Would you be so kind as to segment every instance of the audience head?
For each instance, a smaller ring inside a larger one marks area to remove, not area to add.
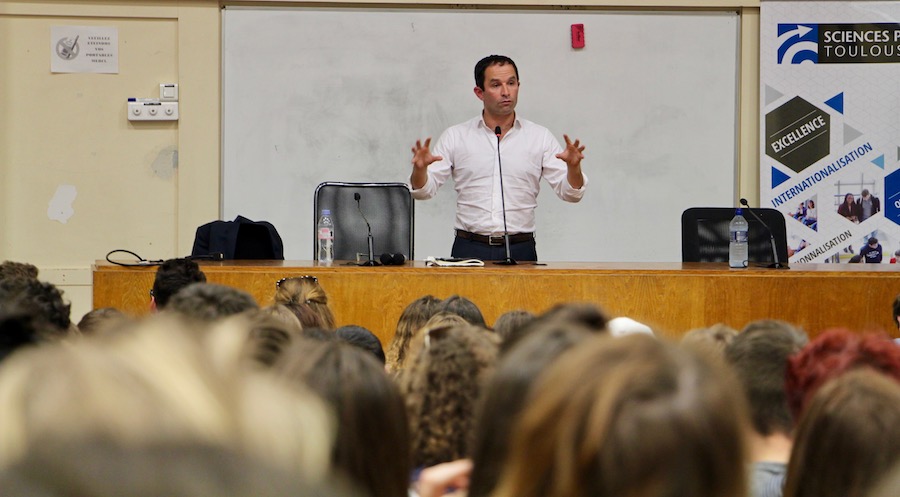
[[[181,290],[171,298],[167,305],[166,309],[192,321],[208,323],[230,316],[244,312],[259,309],[258,305],[251,295],[241,290],[223,285],[208,283],[194,283]]]
[[[40,281],[30,277],[11,277],[0,280],[0,305],[18,310],[29,314],[37,320],[46,322],[47,326],[42,326],[52,335],[62,337],[69,334],[75,329],[70,320],[70,313],[71,305],[63,300],[63,294],[57,287],[50,283]]]
[[[738,331],[724,324],[719,323],[709,327],[694,329],[687,332],[681,339],[681,345],[719,358],[723,357],[726,348],[738,334]]]
[[[369,352],[339,340],[320,342],[301,340],[292,344],[275,366],[275,371],[285,378],[304,385],[321,396],[334,409],[338,422],[337,436],[332,454],[333,467],[349,476],[372,496],[385,497],[406,497],[408,488],[410,465],[408,425],[403,400],[397,387],[384,370],[383,364],[375,360]]]
[[[32,313],[26,312],[13,306],[0,305],[0,362],[17,350],[46,341],[48,336],[54,336],[57,331],[44,321],[38,318]]]
[[[385,365],[386,359],[380,339],[369,330],[360,326],[350,325],[338,328],[335,332],[338,339],[357,347],[373,355],[381,365]]]
[[[129,316],[117,309],[112,307],[106,307],[102,308],[94,309],[84,315],[77,325],[79,332],[84,335],[102,334],[117,331],[123,327],[132,323],[133,321]]]
[[[34,279],[38,278],[39,271],[37,267],[31,264],[11,261],[6,261],[0,262],[0,280],[11,278],[21,277]]]
[[[874,486],[900,459],[900,387],[897,380],[867,368],[848,372],[826,383],[812,397],[798,424],[785,487],[785,497],[865,497]]]
[[[725,356],[743,387],[749,406],[754,430],[760,435],[767,436],[777,433],[789,435],[793,432],[793,422],[786,398],[785,389],[785,375],[789,357],[798,352],[808,341],[806,334],[789,323],[775,320],[764,320],[749,323],[726,347]]]
[[[468,493],[469,497],[487,497],[493,492],[504,462],[508,456],[508,447],[512,432],[512,428],[525,404],[534,381],[543,370],[567,350],[586,341],[593,333],[580,325],[563,322],[543,323],[524,338],[498,362],[496,369],[487,384],[476,411],[476,421],[474,443],[471,455],[474,463]]]
[[[248,341],[249,345],[248,352],[251,359],[261,366],[270,367],[277,361],[287,347],[294,341],[301,337],[301,328],[298,320],[289,310],[280,305],[276,305],[255,311],[249,311],[246,315],[249,327]]]
[[[390,371],[397,371],[405,361],[409,345],[413,337],[438,310],[441,300],[431,295],[426,295],[415,300],[408,305],[401,314],[393,337],[387,350],[386,357],[387,366]]]
[[[333,425],[322,402],[311,394],[303,394],[279,384],[266,372],[255,372],[244,366],[242,346],[246,344],[246,330],[235,327],[241,320],[222,321],[211,329],[187,329],[183,321],[162,315],[127,333],[108,335],[101,340],[88,338],[72,343],[50,344],[17,352],[0,365],[0,442],[0,468],[15,462],[41,443],[80,443],[105,438],[127,449],[137,450],[169,442],[205,444],[245,453],[299,474],[317,478],[326,472]]]
[[[807,404],[818,389],[828,381],[851,370],[864,367],[874,369],[900,381],[900,349],[887,337],[879,334],[863,333],[856,333],[843,329],[834,329],[823,333],[810,342],[798,353],[789,359],[785,384],[788,403],[794,420],[798,421]]]
[[[513,335],[536,319],[536,316],[531,312],[523,310],[513,310],[505,313],[498,317],[494,324],[493,331],[504,341],[511,335]]]
[[[617,338],[597,336],[560,356],[538,379],[514,427],[507,462],[494,497],[629,496],[654,497],[682,496],[701,497],[741,497],[747,493],[745,429],[745,408],[735,382],[724,365],[698,354],[646,335],[631,335]]]
[[[412,467],[430,466],[464,457],[469,454],[473,435],[474,411],[486,376],[493,368],[497,353],[497,336],[477,326],[465,325],[439,327],[425,330],[413,346],[411,360],[400,376],[400,385],[406,401],[412,439]]]
[[[0,472],[0,487],[9,497],[160,497],[349,497],[355,494],[335,484],[313,484],[298,474],[272,466],[256,457],[223,447],[195,442],[161,442],[138,448],[128,447],[109,439],[98,437],[76,442],[53,440],[34,446],[22,460]]]
[[[467,298],[457,295],[452,295],[441,302],[439,308],[439,312],[455,314],[461,317],[469,324],[486,328],[488,327],[480,310],[476,304]]]
[[[208,280],[197,263],[192,260],[183,258],[165,260],[157,269],[151,293],[153,305],[156,310],[161,310],[166,307],[172,297],[182,289],[194,283],[204,283]]]
[[[557,304],[535,319],[528,325],[520,329],[518,333],[509,336],[501,343],[501,354],[504,354],[511,349],[522,339],[534,330],[539,329],[547,323],[567,323],[581,326],[596,333],[608,333],[607,326],[610,318],[597,304],[578,302],[575,303],[565,303]]]
[[[331,330],[335,329],[335,319],[331,310],[328,305],[328,297],[315,276],[298,276],[294,277],[283,278],[276,283],[276,290],[273,301],[278,304],[295,304],[297,308],[290,306],[298,316],[303,327],[320,327]],[[318,324],[314,324],[307,314],[312,314],[318,317]]]

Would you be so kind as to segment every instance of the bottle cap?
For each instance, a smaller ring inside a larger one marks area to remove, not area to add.
[[[323,216],[330,215],[330,210],[328,209],[324,209],[323,208],[322,213]]]
[[[736,210],[736,215],[742,215],[742,208],[738,207]]]

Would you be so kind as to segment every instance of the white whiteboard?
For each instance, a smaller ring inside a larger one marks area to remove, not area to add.
[[[533,10],[291,8],[229,7],[223,13],[223,162],[222,218],[228,220],[240,215],[274,223],[283,238],[286,259],[313,259],[313,191],[323,181],[408,182],[412,145],[418,137],[437,136],[449,126],[479,115],[482,103],[473,95],[475,62],[494,52],[514,58],[522,80],[517,115],[548,127],[562,143],[563,132],[588,145],[583,167],[591,182],[581,203],[563,203],[544,183],[537,211],[538,255],[544,261],[681,261],[680,215],[689,206],[731,206],[736,190],[739,16],[734,12],[645,12]],[[449,181],[434,199],[416,202],[415,257],[448,256],[453,238],[455,193]],[[570,24],[585,24],[586,49],[571,49]]]

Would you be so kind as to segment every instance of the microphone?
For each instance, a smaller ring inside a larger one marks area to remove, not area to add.
[[[747,200],[744,198],[740,198],[740,204],[746,207],[748,212],[765,228],[769,235],[774,259],[774,263],[766,266],[770,268],[783,269],[789,269],[789,267],[785,264],[780,263],[774,235],[772,231],[769,227],[750,207]]]
[[[506,258],[501,261],[495,261],[494,264],[503,265],[517,265],[518,263],[511,258],[509,235],[507,224],[507,218],[505,204],[505,195],[503,183],[502,164],[500,153],[500,142],[502,131],[501,126],[496,126],[494,130],[497,140],[498,164],[501,192],[501,202],[504,226],[504,232],[505,252]]]
[[[357,203],[358,209],[367,226],[368,232],[367,240],[368,250],[368,260],[357,265],[364,266],[378,266],[382,264],[375,260],[374,251],[374,240],[371,227],[363,211],[362,211],[360,202],[361,198],[360,193],[356,192],[354,194],[354,199]]]

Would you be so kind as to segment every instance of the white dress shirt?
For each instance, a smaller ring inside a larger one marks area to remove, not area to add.
[[[535,213],[541,178],[545,179],[560,199],[577,203],[583,196],[588,179],[584,174],[584,187],[577,189],[572,187],[567,180],[567,164],[555,156],[564,150],[547,128],[517,117],[512,128],[501,138],[499,156],[496,136],[480,116],[449,128],[441,135],[432,150],[433,155],[443,157],[442,161],[433,162],[427,169],[428,180],[423,187],[412,191],[413,198],[420,200],[432,198],[444,182],[452,175],[457,195],[456,228],[483,235],[500,236],[504,231],[499,162],[502,167],[508,229],[511,234],[535,232]]]

